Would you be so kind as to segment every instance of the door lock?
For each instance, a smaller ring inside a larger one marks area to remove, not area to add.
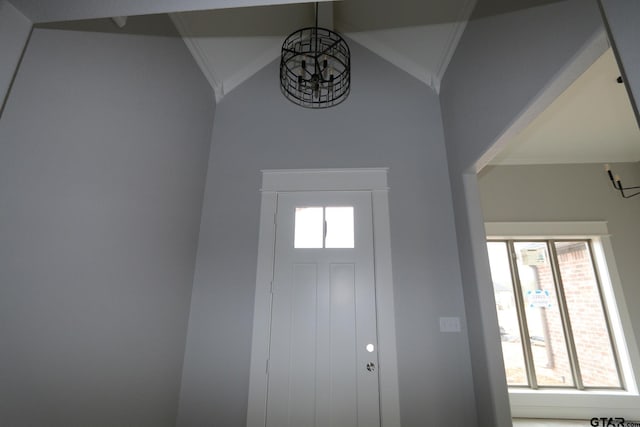
[[[367,362],[366,369],[370,372],[374,372],[375,370],[375,363],[373,362],[369,362],[368,364]]]

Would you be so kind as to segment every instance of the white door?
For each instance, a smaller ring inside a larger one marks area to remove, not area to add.
[[[269,350],[266,427],[380,427],[374,264],[372,213],[372,196],[370,192],[303,192],[277,193],[276,236]]]

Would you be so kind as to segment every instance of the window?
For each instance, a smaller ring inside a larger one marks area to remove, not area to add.
[[[593,243],[591,239],[547,240],[490,239],[487,243],[507,379],[509,387],[594,389],[620,389],[624,387],[618,359],[594,259]]]
[[[330,249],[341,248],[354,248],[354,206],[343,206],[337,207],[296,207],[295,214],[294,248],[298,249],[311,248],[326,248]]]

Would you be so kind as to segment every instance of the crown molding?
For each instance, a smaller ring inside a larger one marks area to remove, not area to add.
[[[188,34],[187,26],[180,14],[172,13],[169,16],[182,36],[182,39],[196,61],[204,75],[214,91],[216,103],[222,99],[223,95],[223,85],[219,78],[215,74],[213,70],[209,65],[207,58],[203,51],[199,42],[193,37],[185,37],[184,34]]]
[[[435,81],[435,89],[437,93],[439,93],[442,79],[451,60],[468,22],[474,9],[476,4],[476,0],[466,0],[462,8],[461,8],[456,22],[452,25],[449,39],[444,47],[440,57],[441,59],[440,64],[436,72]]]

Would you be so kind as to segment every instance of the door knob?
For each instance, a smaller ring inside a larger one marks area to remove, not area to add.
[[[367,362],[366,369],[370,372],[374,372],[375,370],[375,363],[373,362],[369,362],[368,364]]]

